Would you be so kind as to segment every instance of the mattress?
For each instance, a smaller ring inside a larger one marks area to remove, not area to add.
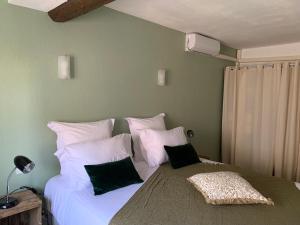
[[[68,185],[68,181],[62,176],[58,175],[50,179],[47,183],[45,189],[45,197],[50,202],[51,212],[54,217],[55,223],[59,225],[108,225],[114,216],[129,200],[141,187],[144,184],[135,184],[98,196],[94,196],[93,190],[91,186],[83,190],[77,191]],[[149,168],[145,162],[135,162],[134,164],[142,179],[146,180],[155,172],[157,168]],[[201,159],[203,163],[211,163],[216,164],[216,162],[204,159]],[[300,190],[300,186],[298,183],[298,187]]]

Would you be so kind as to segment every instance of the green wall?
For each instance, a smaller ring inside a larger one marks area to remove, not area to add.
[[[231,62],[196,53],[190,54],[184,52],[184,34],[161,26],[157,25],[105,8],[100,9],[72,21],[60,24],[52,22],[46,14],[28,9],[11,6],[1,0],[0,7],[0,146],[0,193],[4,193],[6,177],[13,165],[14,155],[23,154],[35,161],[36,167],[32,174],[15,176],[12,180],[12,188],[25,184],[42,188],[48,179],[59,172],[59,164],[53,154],[55,150],[55,136],[46,126],[47,122],[52,120],[69,121],[92,121],[112,117],[120,118],[128,116],[153,116],[161,112],[167,113],[167,124],[169,128],[181,125],[194,130],[196,134],[193,142],[201,154],[209,156],[213,159],[219,159],[223,74],[223,68]],[[63,54],[73,55],[74,79],[65,81],[57,79],[57,57]],[[156,85],[157,70],[165,67],[168,71],[168,85],[163,88]],[[125,122],[118,119],[116,132],[127,131]]]

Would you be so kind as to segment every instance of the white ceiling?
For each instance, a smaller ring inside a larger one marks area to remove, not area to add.
[[[300,41],[300,0],[117,0],[107,5],[110,8],[141,18],[170,28],[184,32],[198,32],[213,37],[234,48],[247,48],[294,42]]]
[[[68,1],[66,0],[8,0],[8,3],[15,5],[20,6],[37,10],[45,12],[47,12],[54,8]]]

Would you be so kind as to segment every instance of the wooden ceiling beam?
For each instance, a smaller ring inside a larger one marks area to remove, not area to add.
[[[49,17],[54,21],[57,22],[65,22],[80,16],[100,7],[113,1],[115,0],[68,0],[68,1],[57,7],[48,12]]]

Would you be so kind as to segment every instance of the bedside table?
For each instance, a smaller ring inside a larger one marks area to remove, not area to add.
[[[36,195],[30,191],[23,191],[10,195],[16,198],[19,202],[15,207],[7,209],[1,209],[0,212],[0,225],[15,225],[19,224],[26,225],[42,225],[42,200]]]

